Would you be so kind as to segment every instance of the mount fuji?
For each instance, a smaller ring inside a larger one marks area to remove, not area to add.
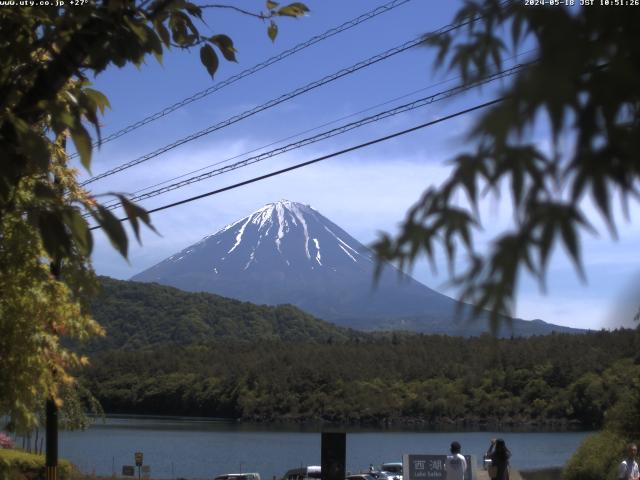
[[[375,287],[373,283],[375,264],[374,253],[338,226],[309,206],[294,202],[283,200],[265,206],[135,276],[130,280],[163,284],[194,292],[202,291],[260,304],[292,304],[320,318],[342,326],[365,330],[396,329],[458,335],[476,335],[488,330],[486,318],[464,324],[457,322],[456,309],[458,302],[429,288],[390,265],[386,265]],[[576,330],[539,321],[513,320],[512,328],[502,327],[501,335],[527,335]]]

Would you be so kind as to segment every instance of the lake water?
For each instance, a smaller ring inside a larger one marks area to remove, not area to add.
[[[210,478],[221,473],[259,472],[264,480],[279,478],[289,469],[301,466],[320,464],[320,433],[301,429],[275,429],[271,427],[241,424],[233,422],[181,419],[133,418],[110,417],[81,432],[62,432],[60,436],[60,455],[76,464],[83,472],[103,475],[120,474],[123,465],[134,465],[134,452],[141,451],[144,455],[144,464],[150,465],[153,478]],[[452,440],[462,443],[463,452],[481,458],[492,437],[503,437],[512,452],[512,464],[515,468],[528,469],[563,465],[589,432],[546,432],[524,433],[397,431],[347,430],[347,470],[353,472],[365,469],[371,464],[378,466],[381,462],[401,461],[403,453],[445,454]]]

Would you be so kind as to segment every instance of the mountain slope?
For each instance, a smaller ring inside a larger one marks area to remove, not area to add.
[[[190,293],[166,286],[116,280],[101,276],[101,292],[92,303],[91,311],[95,318],[107,331],[106,338],[94,341],[87,347],[92,350],[121,349],[129,350],[161,345],[185,345],[210,342],[214,340],[275,340],[313,342],[343,341],[353,336],[353,332],[314,318],[308,314],[290,305],[274,307],[255,305],[206,293]]]
[[[472,335],[487,331],[486,320],[466,325],[455,323],[458,302],[427,287],[388,264],[383,271],[374,290],[373,282],[375,265],[373,253],[338,226],[307,205],[284,200],[267,205],[135,276],[131,280],[169,285],[188,291],[204,291],[261,304],[292,304],[320,318],[340,325],[366,330],[383,329],[404,329],[421,332]],[[532,323],[515,320],[513,334],[527,335],[572,330],[539,322]],[[510,335],[511,331],[503,327],[502,335]]]

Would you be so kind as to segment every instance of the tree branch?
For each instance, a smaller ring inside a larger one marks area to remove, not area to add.
[[[210,4],[206,5],[199,5],[199,7],[203,9],[208,8],[213,8],[230,9],[241,13],[250,16],[263,20],[267,19],[272,17],[272,15],[267,16],[262,13],[254,13],[240,8],[235,6],[230,5],[218,4]]]
[[[201,39],[193,43],[186,45],[181,45],[174,42],[170,42],[170,46],[184,50],[189,50],[189,49],[205,43],[205,39]]]

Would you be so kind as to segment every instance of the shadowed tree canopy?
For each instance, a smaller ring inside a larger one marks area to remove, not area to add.
[[[68,350],[61,341],[64,336],[82,339],[102,333],[102,329],[87,313],[87,300],[93,293],[93,271],[90,261],[92,239],[85,213],[101,226],[115,248],[125,257],[128,249],[127,234],[119,221],[92,196],[80,187],[65,150],[67,137],[73,142],[85,169],[90,169],[93,140],[90,131],[100,140],[99,117],[109,105],[108,98],[90,87],[89,79],[111,66],[140,65],[150,53],[159,61],[167,48],[199,48],[202,63],[212,77],[219,67],[219,54],[228,61],[236,61],[233,40],[223,32],[204,35],[198,28],[213,23],[208,13],[228,9],[268,22],[267,35],[273,41],[277,36],[277,17],[301,17],[309,10],[304,4],[297,2],[283,5],[267,0],[265,11],[253,12],[222,4],[200,5],[184,0],[82,0],[82,6],[11,6],[0,8],[0,148],[2,163],[0,178],[0,415],[9,415],[17,428],[29,428],[38,422],[37,414],[46,398],[52,398],[60,405],[66,396],[67,413],[79,409],[79,398],[64,393],[79,391],[69,370],[87,364],[87,359]],[[153,229],[146,211],[117,194],[138,240],[141,222]]]
[[[470,150],[451,159],[453,171],[443,184],[429,187],[408,213],[397,236],[383,235],[374,246],[380,258],[411,266],[423,253],[433,262],[441,250],[449,261],[451,282],[460,289],[461,299],[476,305],[476,313],[485,308],[491,311],[494,328],[502,315],[512,315],[518,279],[524,270],[538,279],[543,289],[549,257],[555,243],[563,246],[583,278],[582,235],[594,231],[593,222],[598,215],[616,237],[615,201],[628,218],[631,204],[637,205],[640,174],[640,34],[640,7],[617,5],[567,8],[560,6],[529,6],[523,2],[467,1],[455,18],[478,17],[462,34],[450,33],[430,39],[428,45],[437,51],[436,67],[460,72],[465,85],[500,69],[503,59],[516,53],[522,45],[535,45],[535,61],[518,75],[502,93],[504,100],[484,112],[469,131]],[[482,226],[478,205],[483,194],[501,195],[506,189],[511,196],[513,227],[493,239],[486,254],[475,250],[473,236]],[[551,128],[551,148],[544,149],[531,138],[534,128],[544,122]],[[452,268],[461,252],[471,259],[461,272]],[[588,214],[586,207],[593,203],[598,213]],[[459,192],[469,201],[457,201]]]

